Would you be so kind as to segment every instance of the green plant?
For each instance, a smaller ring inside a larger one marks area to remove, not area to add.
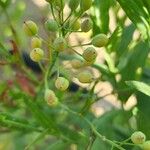
[[[133,150],[138,149],[149,150],[149,141],[144,140],[150,138],[149,108],[150,102],[150,89],[149,85],[150,81],[150,62],[149,58],[150,44],[150,2],[147,0],[137,0],[136,2],[129,0],[67,0],[46,0],[48,6],[47,10],[50,14],[44,13],[41,22],[28,20],[24,22],[19,9],[13,7],[18,5],[19,1],[4,0],[0,2],[2,17],[0,19],[2,27],[0,41],[0,64],[3,68],[4,80],[0,82],[0,96],[1,100],[0,125],[1,127],[0,132],[8,131],[14,144],[12,149],[37,149],[35,148],[50,150],[62,150],[71,149],[88,150],[109,149],[113,150],[118,149],[122,150],[129,149]],[[113,108],[109,111],[98,117],[92,112],[93,104],[108,97],[110,95],[116,98],[120,106]],[[79,34],[84,32],[87,43],[81,40],[77,40],[75,45],[70,42],[73,34]],[[112,90],[104,96],[100,88],[98,89],[99,84],[108,82]],[[22,49],[29,49],[29,56],[34,63],[27,67],[25,64],[28,57],[24,56]],[[126,111],[125,104],[130,101],[131,95],[137,100],[136,104]],[[103,52],[104,62],[99,61],[98,53]],[[35,66],[38,67],[40,73],[34,73]],[[111,24],[111,17],[114,16],[114,25]],[[11,39],[11,44],[6,42],[5,38]],[[66,17],[65,8],[70,9]],[[30,46],[27,40],[31,41]],[[9,33],[4,31],[9,29]],[[12,131],[17,131],[14,135]],[[123,12],[121,16],[119,12]],[[23,27],[21,28],[20,22]],[[79,85],[85,86],[85,88]]]

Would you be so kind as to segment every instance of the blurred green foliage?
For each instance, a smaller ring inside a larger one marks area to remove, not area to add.
[[[126,103],[133,93],[137,99],[137,105],[127,111],[122,108],[118,109],[113,109],[105,113],[101,116],[97,118],[90,110],[90,107],[84,108],[85,103],[91,105],[90,100],[95,98],[95,94],[83,93],[83,89],[81,88],[75,93],[68,91],[64,93],[56,90],[56,93],[60,99],[60,101],[76,112],[79,112],[84,107],[83,116],[92,122],[95,126],[97,130],[111,140],[121,141],[130,137],[131,133],[136,130],[140,130],[145,133],[148,139],[150,139],[150,123],[149,119],[150,109],[150,90],[149,86],[150,82],[150,60],[149,56],[150,50],[150,0],[136,0],[136,2],[132,0],[93,0],[92,8],[89,11],[94,24],[92,37],[93,36],[99,33],[104,33],[110,35],[110,39],[105,51],[105,60],[104,64],[94,64],[93,67],[102,73],[101,80],[103,82],[107,81],[112,85],[114,93],[122,105]],[[0,0],[0,54],[1,59],[11,64],[3,67],[2,76],[5,76],[8,81],[0,81],[0,138],[0,150],[22,150],[26,148],[33,150],[37,149],[54,150],[68,150],[72,147],[77,147],[78,150],[86,150],[91,143],[91,150],[97,150],[102,149],[104,150],[111,149],[110,145],[102,141],[93,134],[88,124],[81,118],[60,107],[54,108],[50,108],[45,103],[43,99],[44,90],[42,81],[39,84],[40,79],[40,75],[35,74],[34,72],[28,69],[22,61],[19,63],[15,56],[9,54],[8,49],[12,48],[8,40],[14,40],[17,44],[18,48],[23,49],[31,49],[28,46],[28,42],[22,30],[22,25],[25,17],[27,19],[26,5],[27,1],[19,0],[12,1],[10,0]],[[24,91],[16,78],[12,78],[14,72],[20,71],[21,70],[26,76],[22,78],[25,80],[25,88],[29,86],[34,89],[29,95],[28,91]],[[125,149],[139,150],[137,147],[129,146],[124,146]],[[62,73],[69,78],[69,76],[65,68],[62,68]],[[54,88],[54,81],[51,79],[49,84],[52,89]],[[133,111],[136,107],[138,113],[134,114]],[[113,14],[114,22],[112,23],[111,13]],[[111,27],[113,23],[115,25],[113,32]],[[119,81],[116,78],[118,74],[121,77]],[[122,16],[119,15],[120,11],[124,12]],[[72,56],[68,56],[67,60],[72,59]],[[48,17],[45,13],[44,20]],[[36,18],[37,14],[31,14]],[[45,11],[50,10],[47,6]],[[38,12],[42,11],[39,7]],[[41,25],[41,21],[37,22]]]

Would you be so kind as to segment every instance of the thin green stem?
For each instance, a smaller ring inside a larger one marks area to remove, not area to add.
[[[44,79],[45,85],[46,90],[48,87],[48,80],[49,72],[51,72],[53,68],[53,66],[54,66],[58,56],[58,52],[55,52],[53,56],[52,61],[49,65],[46,71]]]
[[[61,24],[63,24],[64,20],[64,19],[63,6],[63,0],[61,0]]]
[[[71,23],[69,28],[71,29],[75,22],[80,18],[83,13],[81,10],[78,15]],[[66,36],[68,37],[71,32],[66,32]]]
[[[138,145],[131,143],[124,143],[116,141],[113,141],[116,143],[120,145],[120,146],[123,145],[135,146],[139,146]]]
[[[80,114],[72,110],[66,106],[62,104],[60,104],[62,108],[73,114],[78,116],[84,120],[90,127],[93,133],[103,141],[109,144],[110,145],[111,145],[119,149],[120,150],[125,150],[125,149],[121,147],[121,146],[114,142],[108,139],[104,136],[99,133],[91,122]]]
[[[112,146],[111,149],[112,150],[114,149],[114,146]]]
[[[3,9],[8,22],[13,35],[16,42],[19,43],[19,41],[16,31],[13,26],[10,18],[8,13],[6,9],[5,8]]]
[[[87,43],[79,45],[75,45],[71,46],[72,48],[77,47],[86,46],[91,45],[91,41],[90,43]]]
[[[63,25],[69,20],[73,13],[72,11],[71,11],[67,18],[64,20]]]
[[[42,62],[38,62],[39,66],[43,73],[45,73],[45,70],[42,64],[40,63]]]
[[[8,52],[8,51],[2,43],[0,41],[0,48],[2,48],[2,50]]]
[[[59,24],[56,17],[54,13],[54,11],[52,3],[50,3],[50,6],[53,18],[57,23],[58,24]]]
[[[69,48],[75,53],[81,57],[82,57],[82,55],[71,47],[69,45],[68,48]]]

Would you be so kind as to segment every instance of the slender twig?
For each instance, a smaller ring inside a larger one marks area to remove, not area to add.
[[[77,17],[72,21],[70,25],[70,29],[71,29],[75,22],[80,18],[83,13],[84,12],[80,11]],[[71,32],[67,32],[65,36],[67,36],[68,37]]]
[[[125,149],[121,147],[121,146],[114,142],[108,139],[104,136],[98,132],[94,126],[90,121],[80,114],[72,110],[66,106],[60,103],[61,107],[71,113],[75,115],[76,115],[84,120],[90,127],[93,133],[103,141],[109,144],[110,145],[111,145],[119,149],[120,150],[125,150]]]
[[[73,15],[72,10],[66,19],[65,19],[62,25],[63,25],[69,20],[67,19],[71,19],[70,18],[72,15],[72,13]]]
[[[68,46],[68,48],[69,48],[75,53],[81,57],[82,57],[82,55],[74,49],[72,47]]]
[[[49,65],[45,74],[44,80],[45,84],[45,88],[48,88],[48,80],[49,72],[51,72],[53,68],[53,66],[54,66],[58,56],[58,52],[57,51],[53,57],[52,61]]]
[[[10,18],[8,13],[6,9],[5,8],[3,9],[8,22],[13,35],[16,42],[19,43],[19,41],[16,31],[13,26]]]
[[[76,47],[80,47],[84,46],[91,45],[91,41],[90,43],[87,43],[79,45],[75,45],[71,46],[72,48]]]
[[[38,62],[39,66],[43,73],[45,73],[45,70],[41,62]]]

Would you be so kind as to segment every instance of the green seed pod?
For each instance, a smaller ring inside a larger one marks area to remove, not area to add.
[[[34,48],[30,53],[30,57],[33,61],[38,62],[43,58],[44,54],[43,50],[39,48]]]
[[[82,83],[91,83],[93,80],[93,76],[90,72],[86,71],[82,72],[80,72],[77,76],[78,80]]]
[[[80,29],[81,25],[80,21],[78,19],[76,22],[75,21],[73,25],[72,23],[71,30],[76,31],[78,31]]]
[[[96,35],[94,38],[93,36],[92,43],[95,47],[102,47],[107,45],[105,44],[107,44],[109,39],[108,38],[105,34],[100,34]]]
[[[146,138],[145,134],[140,131],[138,131],[134,132],[131,136],[131,141],[135,144],[141,144],[145,142]]]
[[[64,8],[65,4],[64,0],[54,0],[54,4],[56,8],[60,10]]]
[[[93,23],[91,19],[89,18],[85,19],[81,24],[81,31],[83,32],[87,32],[91,30],[93,26]]]
[[[83,61],[77,59],[73,59],[71,62],[71,64],[74,69],[78,69],[82,67],[83,67]]]
[[[97,56],[97,51],[92,47],[88,47],[83,53],[82,55],[85,60],[89,62],[91,62],[95,60]]]
[[[143,143],[140,147],[144,150],[150,150],[150,141],[147,141]]]
[[[42,40],[41,39],[37,37],[33,37],[31,40],[31,47],[32,49],[36,48],[40,48],[42,44]]]
[[[66,78],[62,77],[58,77],[55,82],[55,85],[57,89],[61,91],[65,91],[68,87],[69,86],[69,82]]]
[[[54,32],[58,31],[58,27],[59,29],[57,22],[55,20],[51,19],[50,19],[45,22],[45,26],[48,31]]]
[[[37,34],[38,32],[38,27],[37,26],[33,21],[29,20],[29,21],[24,22],[23,27],[23,29],[26,34],[26,35],[31,36],[33,36]]]
[[[50,90],[51,89],[46,89],[45,91],[44,98],[48,105],[51,106],[56,106],[58,103],[58,99],[55,94],[54,91]]]
[[[92,0],[81,0],[80,3],[81,12],[82,10],[83,12],[89,9],[92,5]]]
[[[80,2],[80,0],[69,0],[69,4],[68,5],[71,10],[72,11],[76,10]]]
[[[53,44],[56,51],[60,51],[58,52],[64,51],[67,46],[66,41],[61,37],[59,37],[55,39]]]
[[[84,67],[91,66],[93,63],[94,65],[95,60],[89,61],[84,60],[83,64],[85,65],[83,65]]]

